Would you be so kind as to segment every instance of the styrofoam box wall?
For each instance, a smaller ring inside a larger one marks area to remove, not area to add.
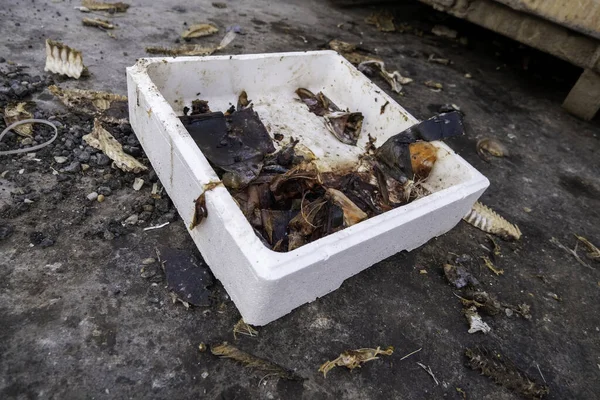
[[[127,69],[131,125],[165,188],[188,228],[194,215],[194,202],[203,191],[206,183],[219,181],[217,176],[178,118],[195,98],[207,99],[213,111],[226,110],[244,89],[270,134],[278,133],[298,139],[314,152],[322,169],[354,165],[364,149],[369,133],[378,145],[417,122],[410,114],[342,57],[333,51],[304,52],[227,56],[140,59],[136,65]],[[432,194],[286,253],[274,252],[264,246],[226,189],[221,185],[205,193],[208,218],[189,232],[215,276],[221,281],[247,323],[261,326],[288,313],[295,308],[337,289],[343,281],[364,269],[402,250],[412,250],[455,226],[489,185],[488,180],[442,142],[434,142],[438,149],[438,160],[425,186]],[[322,91],[341,108],[362,112],[364,116],[363,130],[357,147],[342,144],[325,128],[322,118],[311,113],[294,93],[300,86],[315,92]],[[382,115],[380,107],[389,102]]]

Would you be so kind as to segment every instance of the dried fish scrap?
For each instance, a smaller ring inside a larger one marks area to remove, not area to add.
[[[327,129],[342,143],[355,146],[357,142],[362,129],[363,115],[359,112],[342,112],[337,105],[321,92],[314,95],[310,90],[303,88],[298,88],[296,93],[304,103],[308,106],[309,110],[316,115],[324,117]]]
[[[47,87],[51,93],[58,97],[65,106],[74,111],[97,117],[101,121],[112,123],[128,123],[128,108],[127,97],[107,92],[77,89],[65,89],[54,85]]]
[[[388,72],[385,68],[384,62],[377,60],[368,60],[360,63],[358,66],[359,71],[371,74],[373,70],[378,71],[381,76],[386,80],[391,87],[394,92],[399,93],[402,91],[402,86],[413,82],[413,79],[402,76],[397,70],[392,72]]]
[[[443,89],[443,84],[430,80],[424,82],[425,86],[426,86],[436,91],[439,91]]]
[[[510,223],[491,209],[479,202],[476,202],[471,209],[463,219],[470,224],[484,231],[498,236],[506,240],[518,240],[522,236],[520,229],[515,225]]]
[[[204,24],[195,24],[191,26],[182,33],[181,37],[186,40],[200,37],[209,36],[215,34],[220,30],[215,26],[216,25],[203,23]]]
[[[109,21],[104,19],[96,18],[83,18],[82,23],[82,24],[86,26],[97,27],[101,29],[114,29],[114,25]]]
[[[82,7],[84,7],[88,10],[95,11],[104,11],[113,13],[114,12],[126,12],[130,5],[122,2],[110,3],[100,2],[93,0],[82,0]]]
[[[170,56],[205,56],[213,54],[213,53],[226,47],[235,39],[236,33],[232,30],[225,35],[218,46],[214,47],[205,47],[198,45],[184,45],[172,48],[160,47],[146,47],[146,52],[150,54],[160,54]]]
[[[464,312],[466,318],[469,323],[469,328],[468,333],[472,334],[477,332],[481,332],[485,334],[490,332],[491,330],[488,324],[483,321],[481,317],[477,312],[477,308],[474,306],[465,309]]]
[[[372,25],[375,25],[379,31],[384,32],[392,32],[396,30],[393,20],[394,18],[393,14],[389,11],[385,10],[371,15],[365,19],[365,22]]]
[[[130,155],[123,152],[121,144],[107,131],[103,128],[101,123],[98,119],[94,119],[94,127],[91,133],[86,135],[82,138],[87,144],[95,148],[102,150],[108,157],[114,161],[115,166],[124,171],[137,173],[146,170],[147,168],[137,160]]]
[[[583,236],[575,235],[577,239],[583,243],[588,249],[587,256],[591,259],[595,261],[600,262],[600,249],[593,244],[587,239]]]
[[[33,114],[26,109],[29,103],[25,102],[19,102],[17,103],[12,103],[7,105],[4,111],[4,119],[6,126],[8,126],[15,122],[27,119],[33,119]],[[22,136],[28,137],[32,136],[33,129],[32,124],[23,124],[12,129],[17,133]]]
[[[46,62],[44,70],[50,72],[68,76],[72,78],[79,79],[86,69],[83,63],[82,53],[60,42],[47,39],[46,42]]]
[[[344,366],[351,370],[361,367],[361,364],[370,361],[378,359],[378,355],[392,355],[394,350],[393,346],[389,346],[386,350],[382,350],[379,346],[375,349],[371,348],[363,348],[355,350],[349,350],[341,353],[339,357],[333,360],[325,362],[318,370],[323,373],[325,378],[329,371],[337,366]]]
[[[270,376],[275,376],[283,379],[294,380],[303,380],[303,378],[291,371],[283,367],[268,360],[266,360],[240,350],[234,346],[227,343],[228,342],[223,342],[222,344],[210,346],[211,353],[222,358],[229,358],[259,373],[263,374],[263,378]]]
[[[483,138],[477,142],[476,147],[478,155],[485,161],[489,162],[488,154],[495,157],[505,157],[509,156],[509,152],[506,147],[501,143],[495,139],[489,138]]]
[[[549,394],[549,389],[546,385],[542,385],[537,383],[500,353],[496,351],[491,352],[485,349],[476,348],[472,349],[466,349],[465,354],[468,361],[468,366],[475,371],[480,371],[481,374],[490,378],[496,383],[516,392],[528,399],[537,400],[542,399],[545,395]]]

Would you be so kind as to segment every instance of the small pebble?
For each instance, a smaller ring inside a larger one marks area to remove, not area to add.
[[[204,380],[205,379],[209,376],[209,373],[205,371],[201,374],[201,376]]]
[[[105,196],[101,194],[99,196],[98,194],[97,201],[101,203],[102,202],[105,200]]]
[[[86,196],[86,197],[89,201],[93,201],[98,199],[99,196],[97,192],[91,192],[91,193]]]
[[[201,342],[198,347],[200,352],[205,352],[207,349],[207,347],[205,343]]]
[[[88,164],[81,164],[82,171],[86,171],[91,167]]]
[[[139,191],[142,187],[144,184],[144,180],[140,178],[135,178],[133,185],[133,189],[137,191]]]
[[[139,218],[137,214],[134,214],[130,216],[122,223],[125,225],[133,225],[137,224]]]
[[[64,172],[67,173],[76,173],[80,171],[81,169],[81,165],[79,162],[75,161],[64,168]]]

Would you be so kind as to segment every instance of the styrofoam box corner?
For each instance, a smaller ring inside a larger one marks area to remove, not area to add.
[[[141,59],[127,71],[130,123],[161,181],[188,228],[194,215],[194,202],[203,192],[204,185],[219,178],[178,118],[195,98],[207,99],[212,110],[225,110],[236,101],[240,91],[245,90],[270,134],[280,133],[299,140],[316,154],[322,169],[354,164],[365,148],[368,134],[377,139],[376,145],[416,123],[416,119],[336,52],[330,51],[301,52],[226,56]],[[224,286],[246,322],[253,325],[264,325],[288,313],[295,308],[337,289],[343,281],[370,266],[400,251],[411,250],[452,229],[469,210],[489,184],[487,179],[443,143],[436,141],[438,160],[425,185],[433,194],[377,216],[286,253],[274,252],[263,245],[227,190],[221,185],[206,193],[207,219],[189,232],[208,265]],[[315,92],[322,91],[341,108],[364,113],[364,122],[357,147],[340,143],[326,130],[321,117],[311,114],[294,93],[301,86]],[[381,115],[381,106],[387,102],[385,112]]]

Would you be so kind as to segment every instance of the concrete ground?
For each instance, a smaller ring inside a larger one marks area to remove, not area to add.
[[[53,174],[54,156],[63,154],[70,162],[81,156],[74,151],[91,128],[91,119],[71,114],[44,90],[33,94],[38,116],[54,116],[61,125],[61,137],[54,146],[36,154],[39,162],[19,156],[0,156],[1,181],[0,210],[0,397],[8,399],[111,399],[115,398],[306,399],[346,398],[353,399],[517,399],[519,394],[466,367],[464,349],[478,347],[500,352],[533,380],[549,387],[548,399],[595,399],[600,391],[600,273],[598,264],[586,258],[582,245],[578,249],[587,267],[549,241],[554,237],[573,249],[578,233],[600,246],[599,121],[583,122],[565,113],[559,105],[580,72],[569,65],[412,2],[393,9],[397,24],[406,23],[417,31],[384,33],[363,21],[374,9],[334,7],[327,2],[298,0],[286,2],[225,0],[226,8],[213,7],[210,1],[173,2],[132,1],[128,12],[108,17],[118,25],[113,38],[98,29],[82,26],[77,1],[1,2],[0,72],[5,86],[16,84],[9,61],[29,67],[24,72],[46,84],[44,38],[58,39],[81,50],[92,76],[79,81],[54,78],[64,86],[126,93],[125,69],[145,54],[145,46],[171,46],[188,23],[211,21],[222,29],[237,24],[245,31],[222,54],[318,49],[334,38],[360,44],[415,81],[405,87],[404,96],[391,94],[418,119],[434,115],[442,104],[455,103],[466,114],[467,135],[447,142],[492,181],[481,200],[521,228],[524,236],[516,243],[503,242],[495,264],[505,272],[499,277],[484,267],[479,257],[489,254],[490,242],[482,232],[463,222],[450,232],[407,254],[395,255],[349,280],[338,290],[260,329],[258,337],[232,337],[232,327],[241,318],[219,282],[211,289],[212,306],[189,309],[172,302],[161,273],[140,274],[142,259],[154,256],[155,247],[174,247],[195,251],[193,242],[167,199],[151,199],[149,185],[138,192],[131,190],[132,176],[93,163],[87,172]],[[532,319],[483,315],[492,332],[469,334],[460,301],[443,276],[443,263],[465,253],[472,259],[464,263],[488,290],[506,303],[531,305]],[[232,362],[198,351],[199,343],[231,342],[242,349],[290,368],[306,380],[290,381],[266,378]],[[394,345],[394,355],[370,362],[358,370],[335,369],[324,379],[317,368],[346,349]],[[476,153],[476,142],[483,137],[497,138],[508,147],[511,157],[484,162]],[[162,230],[142,231],[145,225],[123,228],[120,222],[131,215],[145,213],[148,223],[173,221]],[[438,22],[454,28],[467,42],[437,37],[428,32]],[[87,201],[85,196],[104,184],[113,190],[103,203]],[[114,127],[113,134],[122,142],[136,148],[136,139],[127,127]],[[427,62],[431,53],[452,60],[450,66]],[[423,84],[427,79],[443,83],[445,89],[436,93]],[[219,43],[221,32],[197,43]],[[439,384],[416,363],[430,367]],[[376,79],[376,83],[389,92],[386,82]],[[146,182],[157,179],[150,173],[144,173]],[[421,348],[419,352],[401,361],[402,356]]]

